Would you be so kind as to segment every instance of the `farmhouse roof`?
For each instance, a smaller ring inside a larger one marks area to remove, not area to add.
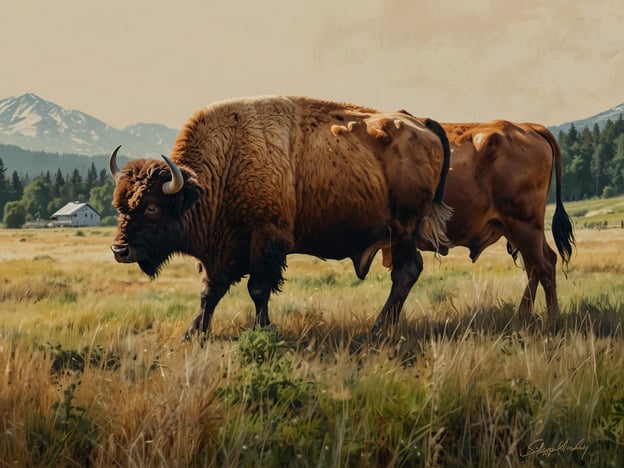
[[[51,215],[51,217],[64,216],[71,215],[79,210],[84,207],[87,206],[92,210],[97,213],[97,211],[92,208],[88,203],[84,202],[69,202],[64,206]]]

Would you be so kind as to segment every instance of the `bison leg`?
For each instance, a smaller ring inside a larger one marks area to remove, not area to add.
[[[251,253],[250,274],[248,285],[248,292],[254,303],[256,311],[256,317],[254,326],[264,327],[270,325],[268,309],[268,304],[271,292],[278,292],[283,282],[283,278],[282,273],[286,266],[286,256],[288,249],[286,242],[273,242],[269,244],[261,241],[263,239],[257,239],[257,235],[252,237]]]
[[[220,300],[228,290],[228,286],[223,283],[208,279],[207,275],[203,271],[202,276],[202,287],[200,297],[200,310],[198,315],[196,316],[188,330],[184,334],[181,341],[189,341],[194,334],[199,333],[205,336],[208,334],[211,320],[215,308]]]
[[[268,311],[268,304],[271,291],[271,287],[268,283],[257,278],[257,276],[250,276],[250,279],[248,283],[248,291],[254,303],[256,311],[256,317],[254,327],[258,326],[263,327],[270,325],[270,321]]]
[[[423,259],[421,254],[417,250],[415,243],[412,239],[405,239],[400,241],[392,246],[392,270],[391,274],[392,284],[391,290],[389,296],[380,313],[370,333],[375,337],[378,336],[382,328],[389,323],[394,325],[397,321],[401,310],[408,295],[423,269]]]

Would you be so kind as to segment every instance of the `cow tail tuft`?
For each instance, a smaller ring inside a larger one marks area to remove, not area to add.
[[[564,273],[566,272],[571,258],[573,247],[576,245],[572,222],[567,213],[563,205],[562,198],[562,158],[560,148],[555,138],[549,130],[545,129],[538,129],[539,134],[547,140],[551,147],[553,155],[555,176],[556,204],[552,222],[552,233],[558,251],[561,257]]]
[[[567,269],[571,257],[573,245],[575,245],[575,240],[572,223],[563,206],[561,203],[557,202],[553,218],[552,231],[556,246],[562,259],[564,269]]]

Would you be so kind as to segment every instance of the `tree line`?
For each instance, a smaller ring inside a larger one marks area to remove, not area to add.
[[[47,222],[52,214],[69,202],[73,201],[86,202],[99,213],[102,219],[102,224],[114,224],[116,220],[116,212],[111,203],[115,182],[104,168],[98,172],[93,162],[84,176],[77,168],[70,173],[64,175],[60,168],[53,174],[47,171],[32,179],[27,175],[20,177],[16,170],[9,176],[1,158],[0,161],[0,215],[6,227],[13,228],[20,227],[29,221],[38,221]]]
[[[47,171],[32,179],[28,174],[21,176],[15,170],[9,175],[0,157],[0,216],[6,227],[21,227],[25,222],[38,220],[47,221],[53,213],[70,201],[86,202],[102,216],[102,224],[115,224],[117,214],[111,204],[115,182],[105,169],[97,170],[93,161],[84,176],[78,168],[68,173],[63,173],[60,168],[54,173]],[[579,131],[573,124],[566,132],[560,131],[557,137],[562,151],[563,173],[563,182],[562,193],[564,201],[573,201],[591,198],[605,198],[624,194],[624,121],[621,114],[616,121],[608,120],[602,130],[596,123],[593,128],[585,127]]]
[[[562,152],[563,174],[563,186],[562,195],[564,200],[573,201],[591,198],[606,198],[624,194],[624,121],[621,113],[616,121],[608,120],[602,130],[596,123],[593,128],[585,127],[579,131],[573,124],[567,132],[559,132],[558,139]]]

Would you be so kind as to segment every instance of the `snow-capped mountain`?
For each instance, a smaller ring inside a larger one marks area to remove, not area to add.
[[[143,123],[139,123],[125,128],[124,131],[138,138],[156,145],[162,146],[167,148],[167,151],[160,151],[162,153],[168,154],[178,133],[178,131],[167,127],[163,125],[154,123],[149,124]]]
[[[556,137],[560,131],[567,133],[571,126],[573,124],[577,130],[581,130],[585,127],[593,128],[596,123],[601,130],[602,130],[609,119],[615,123],[622,115],[624,119],[624,103],[587,118],[579,120],[567,122],[560,125],[548,127]]]
[[[115,128],[98,119],[79,111],[66,109],[58,105],[45,100],[32,93],[28,93],[18,97],[12,97],[0,100],[0,144],[14,145],[28,150],[62,154],[107,155],[118,145],[123,145],[123,154],[133,157],[156,157],[161,154],[169,154],[179,130],[159,124],[140,123],[121,129]],[[624,103],[587,118],[548,127],[557,136],[560,131],[567,132],[573,123],[579,131],[586,126],[592,128],[596,123],[602,129],[609,119],[614,121],[624,114]]]
[[[141,123],[122,129],[111,127],[104,122],[82,112],[74,110],[69,110],[41,98],[31,93],[16,97],[0,100],[0,143],[16,145],[24,149],[54,153],[70,153],[86,155],[97,155],[108,154],[118,145],[123,145],[123,152],[134,157],[153,156],[169,153],[172,147],[178,131],[159,124],[149,124]]]

